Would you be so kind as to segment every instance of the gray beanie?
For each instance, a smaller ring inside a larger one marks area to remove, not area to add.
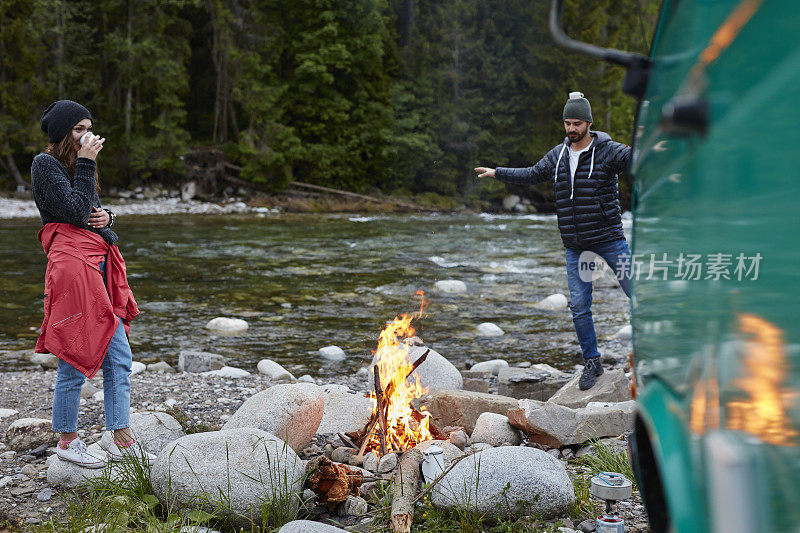
[[[587,122],[593,122],[590,103],[581,92],[571,92],[563,110],[563,120],[571,119],[574,120],[581,120]]]
[[[44,112],[40,123],[42,131],[48,134],[49,141],[52,143],[57,143],[64,139],[64,138],[77,123],[86,118],[92,120],[92,116],[88,109],[76,102],[69,100],[59,100],[50,105]]]

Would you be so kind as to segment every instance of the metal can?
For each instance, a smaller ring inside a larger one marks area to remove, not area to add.
[[[624,521],[621,517],[614,515],[604,515],[599,516],[596,522],[596,533],[624,533]]]

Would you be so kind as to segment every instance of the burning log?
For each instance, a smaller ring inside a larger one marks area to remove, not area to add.
[[[421,450],[411,448],[403,453],[393,475],[392,482],[392,498],[390,526],[393,533],[410,533],[413,521],[414,507],[419,479],[419,465],[423,458]]]
[[[378,420],[380,445],[380,455],[382,456],[387,453],[386,439],[387,427],[386,415],[384,409],[383,394],[383,390],[381,386],[380,377],[377,365],[373,367],[374,382],[376,397],[376,410],[375,412]]]
[[[320,501],[332,512],[338,503],[346,500],[349,495],[359,496],[363,478],[360,470],[350,468],[344,465],[336,464],[323,455],[309,461],[305,471],[310,473],[307,483],[310,489],[318,496]]]

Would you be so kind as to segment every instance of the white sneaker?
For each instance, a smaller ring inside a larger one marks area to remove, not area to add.
[[[101,440],[101,446],[108,454],[111,461],[135,460],[139,461],[146,460],[148,465],[152,465],[158,457],[146,451],[139,441],[134,441],[129,447],[120,448],[113,439],[113,436],[108,435]]]
[[[88,450],[86,444],[78,437],[71,441],[66,449],[58,445],[56,448],[56,454],[60,460],[70,462],[86,468],[102,468],[107,465],[107,461],[106,457],[100,455],[95,452]]]

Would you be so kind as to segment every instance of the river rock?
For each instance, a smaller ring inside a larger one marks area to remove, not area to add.
[[[319,522],[307,520],[296,520],[286,524],[278,530],[278,533],[349,533],[345,530],[334,526]]]
[[[377,472],[385,474],[393,471],[398,463],[398,457],[396,453],[388,453],[380,458],[377,468]]]
[[[463,385],[463,379],[458,369],[443,356],[437,352],[431,349],[426,359],[407,380],[407,384],[413,384],[417,378],[421,387],[431,390],[444,389],[452,390],[461,389]],[[427,348],[423,346],[412,346],[404,345],[409,348],[405,355],[407,363],[412,364],[424,354]],[[377,351],[372,360],[372,366],[376,363],[377,358],[381,357],[387,348],[383,347]],[[369,379],[368,386],[370,391],[374,390],[374,380]],[[370,378],[373,373],[371,368],[369,372]]]
[[[579,389],[580,372],[577,374],[548,400],[551,402],[574,408],[584,407],[591,402],[623,402],[631,399],[631,393],[630,382],[621,368],[614,370],[606,370],[597,380],[596,384],[590,389],[584,391]]]
[[[0,419],[12,416],[18,413],[18,411],[14,409],[10,409],[2,408],[4,409],[0,409]]]
[[[187,202],[195,198],[197,194],[198,188],[198,184],[194,181],[188,181],[181,186],[180,195],[182,201]]]
[[[258,372],[267,376],[274,381],[284,380],[295,381],[295,377],[277,362],[269,359],[263,359],[258,362],[257,367]]]
[[[113,479],[120,483],[124,483],[125,476],[121,474],[119,469],[115,467],[118,463],[110,463],[104,468],[96,468],[94,469],[82,467],[74,463],[60,460],[55,453],[47,459],[46,463],[47,467],[46,478],[49,483],[61,485],[71,489],[86,484],[91,480],[107,474]],[[99,443],[93,443],[86,448],[97,456],[107,456],[106,452],[101,448]],[[111,469],[110,473],[105,472],[107,469]]]
[[[8,428],[5,435],[5,444],[12,450],[19,452],[24,452],[38,447],[44,444],[48,446],[55,446],[58,442],[59,437],[57,433],[52,430],[52,423],[50,419],[32,418],[20,418],[13,422]]]
[[[503,207],[506,211],[512,211],[521,202],[521,198],[516,195],[509,195],[504,198],[502,203]]]
[[[495,446],[499,446],[503,444],[508,443],[515,446],[520,444],[521,440],[517,430],[510,426],[508,420],[507,416],[495,413],[485,412],[479,416],[472,434],[472,439],[473,443],[477,442],[486,443]]]
[[[324,412],[322,420],[316,433],[320,435],[327,434],[355,432],[363,429],[368,421],[373,409],[373,400],[361,394],[352,394],[346,386],[336,385],[326,385],[322,387],[324,395]]]
[[[489,322],[479,324],[476,328],[479,337],[496,337],[504,335],[505,333],[500,327],[493,323]]]
[[[546,365],[533,365],[527,368],[509,367],[500,369],[498,375],[498,394],[521,399],[535,399],[541,401],[545,401],[558,391],[574,376]]]
[[[144,363],[137,361],[132,361],[130,375],[136,375],[141,373],[145,371],[147,367]]]
[[[157,455],[168,443],[185,435],[183,428],[177,420],[167,413],[155,411],[156,412],[134,413],[130,414],[130,427],[134,436],[145,448],[147,452]],[[105,432],[102,438],[111,438],[111,432]]]
[[[204,327],[215,334],[226,335],[234,335],[245,332],[249,327],[248,323],[244,320],[235,318],[218,317],[209,321]]]
[[[222,368],[201,373],[204,375],[214,375],[220,377],[232,379],[237,379],[250,376],[251,375],[248,371],[234,367],[227,366],[223,366]]]
[[[258,393],[247,399],[223,426],[223,430],[242,428],[257,428],[282,438],[295,451],[301,450],[311,441],[320,425],[324,411],[324,395],[322,389],[316,385],[303,383],[276,385]]]
[[[546,298],[535,304],[535,307],[542,309],[551,310],[565,309],[568,305],[568,301],[565,295],[558,293],[549,296]]]
[[[362,466],[366,470],[372,472],[376,472],[378,467],[379,461],[378,456],[376,452],[369,452],[364,455]]]
[[[435,283],[435,289],[440,292],[445,293],[451,294],[460,293],[465,293],[467,290],[466,284],[462,281],[458,280],[447,279],[449,280],[440,280]]]
[[[509,367],[509,363],[502,359],[492,359],[494,360],[485,361],[474,364],[470,369],[470,372],[491,372],[494,376],[498,375],[501,369]]]
[[[519,409],[509,410],[509,424],[525,433],[530,441],[554,448],[560,448],[564,446],[583,443],[592,439],[620,435],[632,429],[636,410],[636,402],[632,400],[614,403],[593,402],[582,408],[574,409],[551,402],[542,402],[534,400],[519,400]]]
[[[213,353],[193,350],[185,350],[180,352],[178,362],[178,370],[181,372],[190,372],[197,373],[221,369],[226,363],[226,359],[221,355]]]
[[[469,509],[473,509],[491,519],[512,518],[534,514],[546,520],[568,513],[571,503],[575,500],[573,485],[564,467],[559,461],[543,451],[529,447],[508,446],[484,450],[466,458],[455,465],[432,491],[432,502],[435,507],[449,509],[457,505]]]
[[[335,362],[342,361],[346,359],[346,354],[340,347],[336,346],[326,346],[318,350],[322,357],[329,361]]]
[[[147,370],[152,372],[169,373],[176,373],[175,369],[173,368],[167,363],[163,361],[159,361],[158,363],[152,363],[147,365]]]
[[[55,355],[48,353],[33,353],[28,357],[31,363],[40,365],[42,369],[49,370],[56,370],[58,367],[58,359]]]
[[[510,397],[470,391],[446,390],[435,390],[418,400],[418,407],[426,407],[438,427],[452,426],[459,426],[464,428],[467,433],[471,434],[480,415],[485,412],[491,412],[506,415],[509,409],[518,409],[518,400]]]
[[[615,338],[622,340],[630,340],[632,337],[632,327],[629,323],[628,325],[621,326],[614,335]]]
[[[250,529],[250,517],[260,517],[263,503],[284,506],[283,513],[294,512],[298,506],[303,483],[304,470],[302,462],[288,445],[273,435],[259,429],[243,428],[191,434],[174,441],[162,450],[152,467],[151,480],[155,494],[166,508],[198,508],[211,513],[218,511],[210,501],[224,498],[233,514],[237,526]]]
[[[367,513],[368,509],[368,505],[367,501],[360,497],[349,495],[346,500],[340,503],[337,510],[337,514],[342,517],[355,516],[359,516]]]

